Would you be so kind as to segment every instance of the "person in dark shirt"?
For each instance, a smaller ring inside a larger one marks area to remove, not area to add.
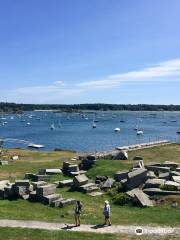
[[[77,199],[75,206],[75,226],[80,226],[80,218],[82,209],[82,205],[80,201],[78,200]]]

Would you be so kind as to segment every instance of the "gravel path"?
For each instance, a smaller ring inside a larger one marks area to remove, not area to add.
[[[141,232],[145,235],[163,235],[161,236],[170,235],[180,235],[180,228],[165,227],[155,226],[157,227],[145,226],[130,226],[116,225],[112,226],[94,225],[82,225],[79,227],[74,227],[74,225],[70,224],[58,223],[54,223],[38,221],[33,221],[13,220],[9,220],[3,219],[5,220],[0,220],[0,227],[9,227],[28,228],[35,229],[56,230],[76,231],[85,232],[105,233],[120,234],[126,234],[137,235],[136,231],[141,233],[139,234],[142,235]]]

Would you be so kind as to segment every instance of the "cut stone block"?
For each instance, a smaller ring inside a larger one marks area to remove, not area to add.
[[[109,178],[103,183],[102,188],[105,189],[112,188],[115,182],[115,180],[111,178]]]
[[[147,180],[147,170],[145,169],[139,169],[128,173],[127,183],[126,181],[125,186],[122,187],[124,187],[128,190],[130,190],[137,187],[142,184]],[[121,182],[123,185],[122,181]]]
[[[0,160],[0,165],[8,165],[8,161],[4,160]]]
[[[96,184],[92,183],[88,183],[86,184],[79,187],[79,188],[82,192],[87,193],[88,193],[99,190],[98,186]]]
[[[176,168],[180,165],[178,163],[170,161],[164,161],[166,162],[162,163],[162,166],[166,167],[175,168]]]
[[[36,194],[36,191],[33,191],[29,193],[29,199],[27,200],[34,202],[38,201],[38,198]]]
[[[172,181],[166,181],[164,185],[167,186],[168,186],[171,187],[169,186],[176,187],[180,187],[180,183]]]
[[[46,169],[45,173],[47,174],[51,174],[49,175],[54,174],[62,174],[62,173],[61,169]]]
[[[145,183],[144,189],[145,188],[160,188],[160,186],[165,184],[165,180],[163,179],[148,179]]]
[[[179,172],[180,172],[180,167],[176,168],[176,171]]]
[[[143,189],[143,192],[149,195],[180,195],[180,191],[172,191],[162,190],[158,188],[145,188],[147,189]]]
[[[117,152],[114,156],[114,160],[128,160],[128,153],[125,151],[121,151]]]
[[[68,170],[70,172],[79,172],[79,166],[76,164],[72,165],[69,165]]]
[[[55,200],[50,203],[50,206],[55,207],[59,207],[60,206],[62,201],[66,199],[63,198],[59,198]]]
[[[33,190],[37,190],[38,187],[42,186],[47,185],[47,182],[43,181],[40,181],[36,182],[32,182],[33,188]]]
[[[87,194],[93,197],[100,196],[104,194],[101,192],[91,192]]]
[[[172,176],[172,180],[180,184],[180,176]]]
[[[14,189],[14,184],[9,184],[8,186],[4,187],[4,197],[7,198],[12,198],[14,195],[14,191],[13,187]]]
[[[50,204],[54,201],[60,198],[62,198],[62,195],[60,194],[53,194],[45,196],[44,195],[43,202],[45,204]]]
[[[80,175],[80,174],[79,170],[78,172],[71,172],[69,173],[71,177],[74,177]]]
[[[132,190],[125,193],[135,200],[139,202],[140,205],[144,207],[147,206],[152,206],[154,205],[152,201],[150,200],[148,195],[146,194],[141,190],[137,188],[136,188]]]
[[[58,183],[58,187],[61,187],[59,188],[63,187],[67,187],[72,186],[73,182],[73,180],[71,179],[67,179],[69,180],[63,180]]]
[[[154,172],[152,171],[148,171],[147,175],[149,179],[152,179],[157,178]]]
[[[148,171],[152,171],[156,173],[154,174],[158,174],[160,172],[170,172],[170,168],[168,167],[155,166],[151,165],[146,165],[145,167]]]
[[[7,184],[10,184],[9,180],[3,180],[1,181],[0,182],[0,189],[5,189],[3,188],[9,185]]]
[[[114,174],[114,178],[116,181],[120,181],[127,178],[128,176],[128,171],[119,171]]]
[[[75,176],[73,180],[73,182],[75,187],[79,187],[88,183],[88,179],[86,175],[82,174],[82,175]]]
[[[29,188],[30,184],[29,180],[16,180],[15,183],[16,186],[23,186],[27,188]]]
[[[50,175],[46,175],[45,173],[45,175],[33,174],[33,176],[32,180],[35,181],[48,181],[49,180],[51,176]]]
[[[48,184],[50,185],[39,186],[36,191],[37,195],[40,196],[45,196],[50,195],[55,193],[56,189],[56,185],[54,184]]]
[[[60,204],[59,208],[60,207],[64,207],[68,205],[75,204],[76,200],[72,198],[68,199],[66,199],[61,201]]]
[[[180,176],[180,172],[175,171],[171,171],[170,174],[171,178],[173,176]]]
[[[168,172],[164,173],[159,173],[159,179],[163,179],[168,180],[170,179],[170,173]]]

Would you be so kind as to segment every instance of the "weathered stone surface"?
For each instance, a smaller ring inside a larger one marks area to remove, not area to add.
[[[121,151],[117,152],[114,156],[114,160],[128,160],[128,153],[125,151]]]
[[[147,164],[145,167],[148,171],[152,171],[156,173],[154,174],[158,174],[160,172],[164,172],[162,173],[166,172],[170,172],[170,168],[168,167],[155,166],[151,165],[148,166]]]
[[[46,175],[45,173],[45,175],[33,174],[32,179],[34,181],[45,181],[49,180],[51,176],[50,175]]]
[[[171,187],[169,186],[176,187],[180,187],[180,183],[172,181],[166,181],[164,185],[167,186],[168,186]]]
[[[30,184],[29,180],[16,180],[15,183],[16,186],[23,186],[27,188],[29,188]]]
[[[180,184],[180,176],[172,176],[172,180]]]
[[[67,205],[75,204],[76,200],[72,198],[68,199],[66,199],[61,201],[59,207],[65,207]]]
[[[180,176],[180,172],[175,171],[171,171],[170,174],[171,178],[173,176]]]
[[[73,182],[75,187],[79,187],[88,183],[88,179],[86,175],[82,174],[82,175],[75,176],[73,180]]]
[[[163,179],[168,180],[170,179],[170,173],[168,172],[164,173],[159,173],[159,179]]]
[[[179,172],[180,172],[180,167],[176,168],[176,171]]]
[[[19,186],[15,185],[13,186],[14,196],[24,198],[22,199],[26,199],[29,197],[28,193],[29,195],[29,191],[27,187],[25,186]]]
[[[19,156],[15,155],[16,156],[12,156],[11,158],[14,162],[15,161],[19,160]]]
[[[63,198],[59,198],[55,200],[50,203],[50,206],[55,207],[60,207],[62,201],[66,199]]]
[[[71,172],[79,172],[79,166],[76,164],[72,164],[74,165],[69,165],[68,171]]]
[[[79,170],[78,172],[69,172],[69,174],[72,178],[73,177],[80,175],[80,174]]]
[[[0,160],[0,165],[8,165],[8,161],[4,160]]]
[[[152,201],[149,199],[148,195],[144,193],[144,192],[140,190],[140,191],[135,192],[135,197],[138,201],[140,204],[141,205],[144,207],[149,206],[147,207],[152,207],[154,205]]]
[[[96,184],[92,183],[88,183],[86,184],[79,187],[79,188],[82,192],[87,193],[88,193],[99,190],[98,186]]]
[[[145,183],[144,189],[145,188],[159,188],[160,186],[165,184],[165,180],[163,179],[148,179]]]
[[[127,178],[128,176],[128,171],[119,171],[114,174],[114,178],[116,181],[120,181]]]
[[[29,197],[28,200],[34,202],[38,201],[38,197],[37,196],[36,191],[33,191],[29,193]]]
[[[91,192],[87,194],[93,197],[99,196],[104,194],[102,193],[104,192]]]
[[[1,181],[0,182],[0,189],[4,189],[5,186],[9,186],[7,185],[10,184],[9,180],[3,180]]]
[[[152,179],[157,178],[157,177],[153,171],[148,171],[147,175],[149,179]]]
[[[13,187],[14,189],[14,184],[9,184],[8,186],[4,187],[4,197],[7,198],[12,198],[14,195],[14,191]]]
[[[50,204],[54,201],[60,198],[62,198],[62,195],[60,194],[52,194],[44,196],[43,201],[44,204]]]
[[[98,177],[97,175],[95,181],[98,181],[98,183],[103,182],[105,182],[106,181],[108,177],[106,176],[102,176],[98,175]]]
[[[150,200],[148,195],[146,194],[141,190],[137,188],[136,188],[132,190],[125,193],[135,200],[139,202],[140,205],[144,207],[146,206],[150,207],[154,205],[153,203],[154,202]]]
[[[36,191],[37,195],[40,196],[45,196],[50,195],[55,193],[56,189],[56,185],[54,184],[48,184],[50,185],[39,186]]]
[[[166,162],[162,163],[163,168],[164,167],[176,168],[180,165],[178,163],[170,161],[164,161]]]
[[[87,158],[83,159],[80,165],[79,166],[80,169],[88,170],[89,169],[95,164],[96,160],[97,159],[85,159]]]
[[[128,190],[130,190],[137,187],[142,184],[147,180],[147,170],[145,169],[139,169],[128,173],[128,176],[127,181],[123,187],[124,187]],[[123,185],[122,181],[121,182]]]
[[[115,182],[115,180],[111,178],[108,178],[103,184],[101,188],[104,189],[112,188]]]
[[[58,187],[62,188],[60,187],[67,187],[72,186],[73,182],[73,180],[72,179],[69,179],[60,181],[59,180]]]
[[[149,195],[180,195],[180,191],[172,191],[162,190],[158,188],[145,188],[147,189],[143,189],[143,192]]]
[[[32,182],[33,188],[33,190],[37,190],[38,187],[42,186],[47,185],[47,182],[43,181],[40,181],[36,182]]]
[[[53,175],[56,174],[62,174],[62,173],[61,169],[46,169],[45,173],[48,174],[52,175],[51,174]]]

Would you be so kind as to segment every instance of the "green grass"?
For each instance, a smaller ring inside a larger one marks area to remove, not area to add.
[[[8,179],[12,181],[13,181],[18,178],[23,178],[25,173],[30,172],[34,173],[38,172],[39,169],[44,168],[60,168],[62,165],[63,161],[71,158],[75,156],[76,154],[72,152],[61,151],[53,152],[45,152],[33,151],[18,149],[8,149],[10,150],[5,150],[4,155],[0,158],[6,159],[10,161],[8,165],[0,166],[0,180],[3,179]],[[19,156],[19,160],[15,161],[9,160],[10,159],[12,155],[17,155]]]
[[[180,164],[180,144],[170,144],[168,145],[160,146],[156,147],[148,148],[140,150],[131,151],[127,154],[129,154],[129,160],[132,161],[133,157],[137,155],[143,156],[145,163],[152,162],[157,161],[155,162],[173,161],[174,161]]]
[[[96,162],[91,169],[87,172],[87,176],[94,179],[98,175],[102,175],[110,177],[113,177],[114,173],[120,170],[128,170],[133,166],[129,162],[116,160],[100,160]]]
[[[176,197],[176,199],[179,203],[178,207],[175,209],[170,206],[173,198],[165,201],[165,204],[151,208],[141,208],[126,206],[121,207],[113,204],[110,198],[107,194],[95,198],[79,192],[73,192],[68,188],[61,189],[57,189],[57,192],[61,193],[63,197],[68,198],[72,197],[81,200],[84,206],[84,210],[82,216],[82,223],[87,224],[97,224],[103,222],[102,208],[105,199],[110,199],[112,210],[112,220],[113,224],[146,224],[178,226],[179,224],[180,208],[180,197]],[[9,200],[0,200],[0,218],[36,220],[59,222],[65,222],[70,223],[74,222],[73,211],[74,206],[69,206],[62,209],[58,208],[52,208],[39,203],[31,203],[25,200],[7,201]],[[53,168],[60,167],[63,161],[75,155],[74,153],[62,152],[34,152],[22,150],[8,150],[9,154],[14,154],[18,152],[20,156],[20,160],[11,163],[7,166],[0,166],[0,178],[5,179],[13,179],[23,177],[25,172],[36,172],[41,168]],[[119,170],[129,170],[132,166],[132,159],[135,155],[139,155],[143,156],[146,162],[153,161],[163,162],[163,161],[167,160],[180,162],[180,145],[172,144],[173,145],[162,146],[129,152],[129,156],[130,160],[126,161],[121,161],[103,160],[97,161],[95,165],[87,172],[87,176],[94,179],[96,175],[105,175],[112,177],[115,172]],[[61,176],[54,176],[50,181],[55,181],[64,179],[67,177]]]
[[[69,232],[63,231],[54,231],[40,230],[34,229],[6,228],[0,228],[1,238],[1,239],[14,240],[42,240],[46,239],[51,240],[153,240],[177,240],[180,238],[177,236],[168,236],[164,237],[160,236],[134,236],[122,234],[118,235],[108,234],[100,234],[84,232],[73,232],[67,231]]]

